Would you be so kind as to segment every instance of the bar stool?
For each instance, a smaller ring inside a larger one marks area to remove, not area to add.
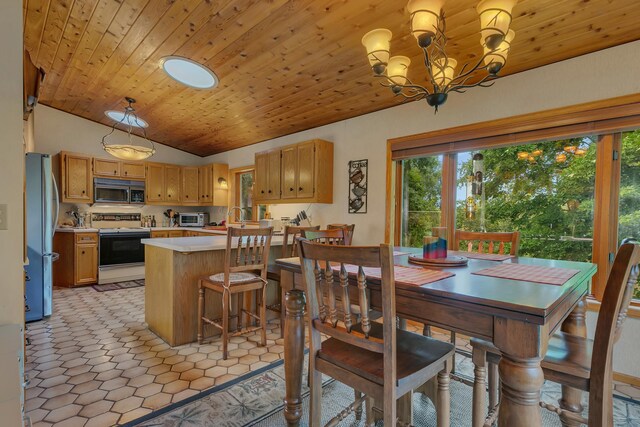
[[[237,335],[261,329],[261,345],[266,346],[266,298],[267,268],[273,228],[247,229],[233,227],[228,229],[226,252],[223,272],[204,277],[199,280],[198,327],[197,339],[200,345],[204,339],[204,324],[210,324],[222,330],[223,352],[223,359],[228,359],[228,348],[231,295],[238,294],[237,314],[232,317],[237,317],[237,331],[232,335]],[[205,316],[205,295],[206,289],[222,295],[222,324]],[[244,309],[242,295],[247,292],[256,292],[256,313]],[[242,330],[243,325],[242,318],[243,313],[259,321],[259,326]]]

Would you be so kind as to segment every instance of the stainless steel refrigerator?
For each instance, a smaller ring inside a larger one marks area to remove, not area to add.
[[[57,222],[59,206],[57,186],[52,171],[52,160],[49,154],[27,153],[26,158],[26,232],[28,264],[25,268],[27,274],[26,289],[26,303],[28,307],[26,314],[26,321],[40,320],[44,317],[52,315],[52,263],[57,258],[57,254],[53,253],[53,238]]]

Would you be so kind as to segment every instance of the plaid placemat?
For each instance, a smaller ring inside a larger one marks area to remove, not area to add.
[[[414,286],[419,286],[432,283],[455,275],[449,272],[436,270],[431,270],[419,267],[394,266],[394,275],[396,284],[397,283]],[[366,277],[377,279],[381,279],[381,272],[380,268],[375,268],[365,267],[364,272]],[[345,268],[350,276],[355,276],[358,271],[358,266],[349,264],[345,264]],[[333,270],[339,272],[340,270],[340,264],[332,266]]]
[[[466,257],[472,259],[486,260],[493,261],[504,261],[508,259],[515,257],[508,254],[498,254],[482,253],[478,253],[462,251],[447,251],[456,255],[457,255]]]
[[[554,285],[562,285],[580,271],[573,269],[558,268],[517,264],[511,264],[507,263],[474,272],[472,274],[515,280]]]

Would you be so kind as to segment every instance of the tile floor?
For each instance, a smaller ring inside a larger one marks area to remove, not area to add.
[[[54,294],[54,314],[49,320],[28,324],[28,334],[32,344],[27,349],[26,372],[31,380],[26,392],[26,408],[34,426],[99,427],[125,423],[171,403],[184,399],[210,387],[224,383],[248,372],[258,369],[283,357],[283,347],[277,319],[269,324],[267,347],[258,347],[259,336],[253,333],[231,338],[230,357],[227,361],[222,360],[219,340],[203,345],[191,344],[172,348],[146,328],[144,321],[144,288],[117,290],[100,293],[88,287],[76,289],[55,289]],[[615,383],[615,393],[640,400],[640,388],[621,383]],[[471,351],[467,338],[458,335],[457,346],[460,351]],[[410,322],[407,329],[420,333],[423,326]],[[434,330],[434,337],[448,340],[448,335]]]
[[[49,320],[28,324],[28,335],[32,343],[27,348],[26,371],[30,379],[26,394],[26,408],[34,426],[84,426],[88,427],[109,426],[125,423],[166,405],[186,398],[202,390],[225,382],[282,358],[284,351],[277,321],[269,325],[267,347],[258,347],[259,336],[253,333],[231,338],[229,360],[223,361],[217,339],[209,345],[193,344],[172,348],[148,329],[144,322],[144,287],[99,293],[88,287],[77,289],[55,289],[54,294],[54,314]]]

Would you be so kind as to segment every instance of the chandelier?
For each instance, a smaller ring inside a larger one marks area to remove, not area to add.
[[[101,142],[104,150],[109,154],[121,160],[143,160],[148,158],[156,152],[154,144],[147,136],[145,128],[146,124],[143,120],[138,118],[132,105],[136,102],[134,98],[126,97],[125,99],[128,104],[124,111],[120,120],[116,120],[112,127],[110,132],[103,137]],[[128,144],[123,144],[107,143],[107,138],[113,134],[119,124],[122,126],[128,137]],[[142,134],[141,138],[149,144],[149,146],[136,145],[133,141],[132,136],[136,136],[133,132],[134,128],[138,128],[142,130]]]
[[[364,35],[362,41],[375,77],[383,78],[382,85],[390,88],[396,96],[400,95],[409,100],[426,99],[427,103],[437,111],[439,106],[445,103],[450,92],[464,93],[467,88],[478,86],[485,87],[491,86],[499,71],[504,67],[515,33],[509,29],[512,18],[511,11],[518,0],[481,0],[477,6],[481,28],[481,42],[484,52],[477,62],[465,64],[457,71],[458,61],[446,54],[447,37],[444,12],[442,8],[445,0],[410,0],[407,5],[410,18],[411,31],[424,55],[424,62],[427,72],[428,87],[416,84],[407,78],[407,71],[411,61],[407,56],[390,56],[390,41],[393,33],[386,29],[375,29]]]

